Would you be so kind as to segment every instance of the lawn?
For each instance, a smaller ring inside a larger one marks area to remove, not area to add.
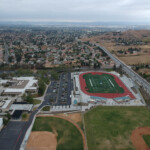
[[[148,146],[150,149],[150,135],[143,135],[144,140],[145,142]]]
[[[43,107],[42,111],[50,111],[50,106],[46,106],[44,107]]]
[[[33,99],[33,104],[36,105],[41,103],[41,100]]]
[[[28,121],[28,120],[30,116],[30,114],[28,113],[23,113],[22,116],[22,120],[24,121]]]
[[[83,142],[82,137],[80,133],[76,127],[74,125],[67,121],[59,118],[47,117],[37,117],[34,124],[32,131],[47,131],[56,133],[56,131],[58,135],[57,137],[57,141],[58,145],[57,146],[57,150],[83,150]]]
[[[100,74],[93,75],[90,73],[88,74],[83,75],[83,77],[85,80],[86,84],[86,88],[89,93],[124,93],[124,89],[117,84],[119,83],[117,83],[112,75],[106,74],[98,75]]]
[[[135,150],[135,149],[130,139],[130,136],[133,130],[137,127],[139,127],[150,126],[150,112],[144,107],[101,107],[99,106],[86,113],[84,116],[85,120],[85,125],[87,138],[88,146],[88,150]]]

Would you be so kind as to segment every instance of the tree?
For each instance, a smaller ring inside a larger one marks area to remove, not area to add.
[[[33,104],[33,96],[32,98],[31,94],[28,94],[25,99],[26,102],[30,104]]]
[[[41,80],[39,80],[38,85],[39,85],[38,92],[39,96],[42,96],[44,94],[46,87],[45,83]]]
[[[59,78],[59,74],[55,71],[52,71],[51,73],[51,77],[56,80],[60,79]]]

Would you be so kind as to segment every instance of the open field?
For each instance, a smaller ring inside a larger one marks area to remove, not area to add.
[[[136,149],[133,145],[130,138],[132,131],[136,129],[138,127],[149,127],[150,125],[150,112],[144,107],[96,107],[84,115],[85,120],[86,136],[87,134],[88,149],[91,150],[119,150],[136,150]]]
[[[75,150],[83,150],[83,142],[82,137],[79,131],[74,125],[67,121],[59,118],[49,117],[37,117],[34,124],[32,131],[45,131],[52,132],[57,135],[57,150],[70,150],[68,149]]]
[[[90,73],[88,74],[83,75],[84,80],[85,79],[87,91],[90,93],[124,93],[124,89],[118,85],[113,76],[108,74],[104,74],[100,75],[99,74],[93,75]]]
[[[126,63],[128,65],[141,64],[149,64],[150,62],[150,55],[140,55],[138,56],[133,56],[119,57],[119,59],[120,59]]]

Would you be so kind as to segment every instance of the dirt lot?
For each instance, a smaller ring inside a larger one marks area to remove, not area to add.
[[[36,150],[34,149],[39,150],[56,150],[57,142],[56,135],[50,132],[44,131],[42,132],[31,132],[29,139],[27,143],[26,150],[34,150],[32,149]]]
[[[150,150],[150,149],[146,144],[142,136],[142,135],[146,135],[150,134],[150,127],[140,127],[136,129],[132,132],[131,137],[132,142],[134,146],[135,146],[137,150]]]

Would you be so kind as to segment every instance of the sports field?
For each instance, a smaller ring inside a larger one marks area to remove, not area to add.
[[[118,85],[113,76],[109,74],[100,74],[102,75],[97,74],[93,75],[90,73],[83,75],[83,77],[85,80],[86,84],[86,88],[88,92],[93,93],[124,93],[124,89]]]
[[[87,136],[88,150],[136,150],[136,149],[132,143],[131,138],[131,133],[138,127],[150,127],[150,114],[149,110],[145,107],[101,107],[99,106],[86,113],[84,116],[86,133]],[[147,138],[145,139],[149,139],[149,137]]]
[[[71,123],[63,119],[52,117],[37,117],[34,124],[32,131],[47,131],[51,133],[53,133],[57,135],[57,150],[83,150],[83,141],[82,136],[78,129]]]
[[[119,78],[119,77],[115,75],[110,73],[98,72],[86,72],[79,75],[80,85],[82,92],[88,95],[93,96],[109,98],[114,98],[119,97],[130,96],[131,99],[134,99],[135,97],[131,92],[124,84]]]

